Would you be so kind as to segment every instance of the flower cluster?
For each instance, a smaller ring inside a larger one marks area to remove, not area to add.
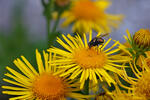
[[[86,33],[93,29],[98,32],[110,32],[113,30],[110,28],[118,28],[118,27],[121,22],[123,18],[123,15],[118,15],[108,14],[104,11],[109,7],[110,3],[110,2],[106,0],[97,0],[94,2],[90,0],[78,0],[73,2],[72,1],[72,5],[71,9],[68,10],[64,12],[63,16],[66,20],[63,22],[63,26],[67,26],[73,22],[74,22],[72,29],[74,32],[78,32],[82,34],[83,33],[85,32]]]
[[[43,56],[36,48],[36,58],[37,66],[32,66],[28,60],[22,55],[20,60],[18,57],[14,62],[14,63],[17,68],[6,67],[7,71],[8,71],[3,79],[7,84],[2,86],[2,93],[5,94],[11,95],[10,100],[67,100],[68,98],[80,100],[146,100],[150,100],[150,35],[150,31],[147,29],[141,29],[132,36],[127,29],[127,36],[124,36],[127,42],[123,44],[111,38],[106,39],[103,37],[107,34],[111,33],[113,28],[117,28],[123,19],[123,15],[118,15],[110,14],[106,13],[106,10],[109,6],[111,1],[103,0],[49,0],[49,2],[42,1],[44,8],[44,15],[47,19],[48,33],[48,42],[52,45],[45,51],[43,51]],[[68,26],[72,24],[72,31],[77,33],[75,34],[51,34],[53,33],[57,33],[56,29],[60,18],[65,18],[64,23],[63,21],[62,26]],[[51,31],[50,22],[54,16],[56,21]],[[52,42],[56,39],[52,37],[56,37],[57,46]],[[96,31],[98,34],[94,37],[93,31]]]
[[[77,99],[96,98],[96,100],[101,100],[100,98],[110,99],[117,100],[124,100],[128,97],[128,100],[148,100],[150,97],[150,77],[149,79],[150,71],[150,55],[148,50],[145,58],[142,54],[139,56],[137,56],[140,63],[140,65],[135,64],[137,61],[133,54],[130,50],[131,49],[136,53],[137,53],[133,46],[132,47],[134,40],[128,32],[128,36],[130,38],[125,37],[128,41],[130,45],[130,49],[127,46],[122,44],[118,41],[114,41],[110,38],[103,43],[105,44],[96,46],[91,43],[96,43],[97,39],[102,39],[101,35],[99,32],[96,37],[92,37],[93,35],[91,30],[87,38],[87,34],[83,34],[83,40],[78,34],[74,37],[69,34],[65,35],[61,35],[63,39],[57,38],[57,42],[62,46],[62,48],[58,48],[54,46],[48,49],[47,52],[43,51],[44,61],[43,63],[41,55],[36,49],[36,57],[38,72],[36,70],[27,60],[24,56],[21,56],[22,60],[18,59],[15,60],[14,63],[20,71],[20,73],[9,67],[5,68],[10,72],[4,75],[14,80],[12,80],[5,78],[3,80],[16,86],[2,86],[3,89],[7,89],[2,92],[2,94],[17,95],[16,97],[12,97],[11,100],[22,99],[39,99],[46,100],[44,99],[53,100],[60,100],[69,97]],[[115,90],[111,92],[106,87],[116,86]],[[90,91],[97,94],[89,94],[91,95],[84,94],[85,90]],[[120,78],[127,82],[130,86],[123,85]],[[101,93],[99,90],[100,84],[104,90],[104,93]],[[127,69],[131,69],[132,73],[132,76],[129,76]],[[126,93],[117,86],[120,86],[126,90],[129,90]],[[149,40],[139,43],[140,44],[145,43]],[[115,42],[111,46],[109,45],[111,42]],[[104,95],[97,95],[99,92]],[[78,93],[79,91],[84,93],[82,94]],[[137,31],[134,36],[135,38]],[[140,48],[142,46],[137,46]]]

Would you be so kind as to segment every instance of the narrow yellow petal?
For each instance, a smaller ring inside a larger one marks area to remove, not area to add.
[[[30,79],[23,75],[22,75],[16,71],[7,66],[6,69],[12,73],[14,75],[19,78],[23,80],[30,81]]]
[[[3,81],[13,84],[18,86],[25,87],[26,87],[26,86],[17,82],[12,81],[4,78]]]
[[[20,90],[24,91],[22,90],[29,90],[25,88],[14,87],[10,86],[2,86],[3,89],[15,90],[15,91]]]
[[[101,35],[101,32],[98,32],[97,37]]]
[[[2,91],[3,94],[16,95],[22,95],[31,94],[31,92],[27,91]]]
[[[92,30],[90,30],[89,35],[89,43],[92,39]]]
[[[66,49],[71,52],[72,52],[72,50],[70,46],[65,43],[59,38],[57,36],[57,42],[61,45]]]
[[[84,78],[81,80],[80,89],[83,89],[85,83],[85,79]]]
[[[84,68],[80,78],[80,82],[83,82],[81,81],[85,80],[85,70]]]
[[[49,71],[48,68],[49,70],[48,66],[49,68],[48,63],[48,55],[49,54],[45,53],[45,51],[43,51],[44,60],[45,64],[45,71],[48,72]]]
[[[78,69],[74,71],[72,75],[69,77],[72,79],[76,78],[83,70],[79,68]]]
[[[64,39],[69,45],[73,50],[75,47],[70,40],[67,39],[65,35],[62,35],[62,36]]]
[[[70,56],[71,54],[69,52],[62,50],[61,49],[52,47],[52,49],[51,47],[48,51],[52,53],[56,53],[61,55],[62,53],[64,57],[66,57],[70,58]]]
[[[84,47],[83,41],[82,40],[80,36],[78,34],[77,36],[79,44],[80,47]]]
[[[110,55],[119,51],[121,49],[118,48],[113,50],[112,50],[106,53],[106,55]]]
[[[74,37],[73,37],[69,34],[66,36],[72,41],[76,48],[79,48],[79,46],[77,42],[75,41]]]
[[[30,69],[31,71],[32,69],[32,71],[35,75],[39,75],[38,74],[37,72],[34,68],[24,56],[21,56],[22,59]]]
[[[44,72],[44,68],[42,60],[41,55],[36,48],[36,59],[38,67],[39,72],[40,74]]]
[[[128,36],[129,40],[132,40],[131,35],[129,31],[130,30],[126,30],[126,32]]]
[[[120,70],[110,65],[105,65],[104,68],[105,69],[113,72],[119,74],[121,74],[122,70]]]
[[[100,75],[99,71],[96,70],[98,69],[94,69],[95,72],[99,78],[102,83],[103,80],[101,76],[100,77],[101,73]]]
[[[68,71],[64,73],[59,76],[64,76],[69,74],[73,72],[80,67],[78,66],[73,67],[75,68],[69,68],[71,69],[67,70]]]
[[[105,52],[107,52],[113,48],[120,43],[119,42],[118,40],[117,42],[116,42],[109,48],[104,51]]]
[[[89,69],[89,79],[92,80],[93,78],[92,69]]]
[[[83,35],[84,39],[85,47],[88,47],[86,35],[84,33]]]
[[[123,67],[128,67],[130,66],[121,65],[113,63],[108,63],[108,65],[118,67],[122,68]]]
[[[96,83],[97,85],[98,82],[94,71],[92,69],[91,72],[93,77],[94,83]]]
[[[19,69],[28,77],[31,79],[33,79],[35,76],[33,72],[19,59],[15,60],[14,62]]]
[[[111,86],[111,84],[109,84],[110,83],[116,84],[114,83],[116,83],[110,76],[104,69],[101,69],[101,72],[103,76],[108,82],[108,84]]]
[[[111,37],[109,40],[108,39],[106,43],[104,43],[104,46],[100,49],[102,50],[108,45],[111,40]]]
[[[31,82],[30,84],[26,79],[22,78],[19,78],[12,75],[8,73],[6,73],[5,76],[7,76],[22,84],[26,86],[26,87],[31,86]]]

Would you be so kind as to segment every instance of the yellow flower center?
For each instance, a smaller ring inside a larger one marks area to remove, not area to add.
[[[33,83],[33,88],[32,88],[34,95],[43,100],[59,100],[59,98],[64,97],[65,91],[63,81],[58,77],[51,74],[44,73],[46,74],[43,74],[37,77],[37,78]]]
[[[76,2],[72,9],[72,12],[77,19],[80,19],[93,21],[97,21],[97,19],[100,19],[105,18],[105,15],[103,10],[102,10],[98,7],[97,6],[94,2],[87,0],[81,0],[77,2]]]
[[[150,45],[150,31],[147,29],[141,29],[134,34],[133,39],[136,44],[140,46],[149,47]]]
[[[74,56],[74,61],[78,64],[84,68],[99,68],[104,66],[107,60],[107,55],[106,57],[105,53],[99,51],[99,52],[94,49],[95,48],[88,49],[84,49],[86,48],[75,51]]]
[[[145,73],[144,74],[138,81],[136,86],[135,87],[135,93],[140,94],[138,95],[145,96],[146,98],[150,98],[150,76],[149,78],[150,74],[149,72],[147,72]]]

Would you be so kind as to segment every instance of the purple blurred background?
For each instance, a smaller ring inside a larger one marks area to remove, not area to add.
[[[25,26],[28,30],[27,34],[29,35],[29,39],[30,37],[32,41],[34,35],[34,40],[45,39],[46,37],[46,31],[45,20],[42,14],[43,8],[41,5],[41,1],[39,0],[0,0],[0,30],[5,31],[9,31],[9,30],[12,26],[12,8],[18,4],[19,4],[22,6],[23,10],[22,9],[23,17],[23,21]],[[126,29],[128,29],[131,31],[129,32],[134,32],[140,29],[141,28],[150,28],[150,6],[150,0],[110,0],[112,1],[112,5],[111,6],[107,11],[110,13],[114,13],[118,14],[120,13],[125,15],[126,16],[124,21],[120,28],[119,29],[114,31],[111,35],[113,39],[119,40],[123,41],[124,40],[122,36],[124,34],[125,34]],[[63,29],[63,32],[70,32],[70,29]]]

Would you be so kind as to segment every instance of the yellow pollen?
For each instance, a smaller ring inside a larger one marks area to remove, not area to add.
[[[147,29],[140,29],[139,31],[135,32],[134,36],[133,37],[134,42],[138,45],[140,46],[149,47],[150,45],[150,31]]]
[[[101,52],[99,52],[93,48],[89,49],[84,49],[86,48],[82,49],[81,49],[77,51],[75,51],[74,56],[74,61],[78,64],[84,68],[99,68],[104,66],[107,60],[107,55],[106,57],[105,53]]]
[[[147,73],[143,73],[145,74],[140,78],[135,86],[135,93],[140,94],[138,95],[145,96],[146,98],[150,98],[150,76],[149,78],[150,74],[149,72],[145,72]]]
[[[76,2],[72,9],[72,11],[75,17],[78,19],[88,20],[93,21],[97,21],[97,19],[101,19],[105,18],[105,15],[103,10],[99,9],[99,7],[97,7],[94,3],[94,2],[87,0],[83,0]]]
[[[33,83],[33,88],[32,88],[34,95],[43,100],[58,100],[63,97],[64,97],[65,91],[63,81],[58,77],[51,74],[45,73],[41,75],[37,77],[37,78]]]

